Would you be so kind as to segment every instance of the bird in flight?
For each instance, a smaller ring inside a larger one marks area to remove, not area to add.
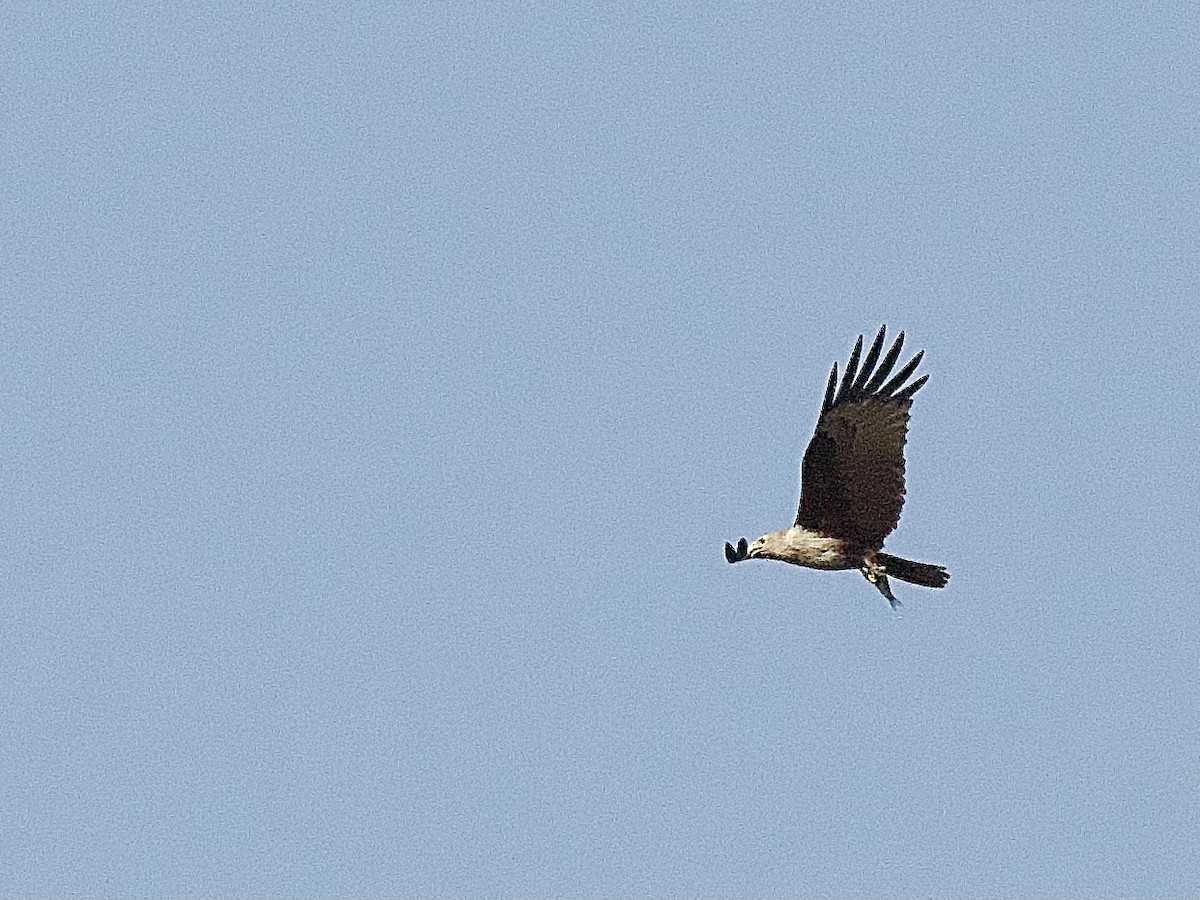
[[[826,571],[858,569],[896,609],[898,603],[889,585],[888,576],[920,586],[942,588],[950,577],[942,566],[911,561],[882,552],[884,540],[897,525],[905,496],[903,451],[913,395],[928,381],[928,374],[905,384],[918,367],[924,351],[919,352],[888,381],[902,350],[905,335],[902,331],[881,360],[886,327],[881,327],[859,369],[864,337],[858,336],[839,386],[837,363],[832,366],[817,427],[802,460],[800,505],[792,527],[764,534],[748,544],[743,536],[736,546],[725,542],[725,555],[730,564],[750,559],[772,559]]]

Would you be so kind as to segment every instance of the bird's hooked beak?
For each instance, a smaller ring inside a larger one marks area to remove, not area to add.
[[[739,539],[736,548],[728,542],[725,543],[725,557],[730,564],[742,561],[748,558],[748,544],[746,538],[743,537]]]

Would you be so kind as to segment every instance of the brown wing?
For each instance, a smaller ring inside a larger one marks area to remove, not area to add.
[[[863,339],[858,337],[839,388],[836,362],[831,373],[816,431],[806,451],[802,466],[802,490],[796,524],[868,547],[879,548],[898,522],[905,494],[903,452],[912,397],[928,379],[927,375],[904,387],[924,354],[919,353],[885,384],[899,356],[905,339],[902,332],[876,369],[886,330],[881,328],[858,371]]]

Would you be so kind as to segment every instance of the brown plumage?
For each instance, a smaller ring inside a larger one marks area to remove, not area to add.
[[[801,501],[793,527],[764,535],[748,545],[743,537],[736,548],[726,542],[726,557],[730,563],[755,558],[769,558],[818,569],[859,569],[895,607],[897,602],[888,585],[887,575],[924,586],[943,587],[950,576],[943,567],[909,561],[880,552],[885,539],[897,525],[905,496],[904,447],[913,395],[928,381],[928,374],[905,385],[920,363],[924,352],[918,353],[889,379],[904,344],[903,331],[880,362],[886,328],[881,327],[859,369],[864,338],[858,337],[839,385],[837,363],[832,367],[815,433],[803,457]]]

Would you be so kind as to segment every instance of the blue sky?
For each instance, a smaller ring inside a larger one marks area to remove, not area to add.
[[[1197,476],[1200,192],[1195,4],[690,5],[627,8],[559,4],[176,6],[37,4],[8,11],[1,34],[0,535],[0,896],[1179,897],[1200,887],[1200,480]],[[908,504],[887,549],[951,569],[943,592],[900,584],[901,616],[855,573],[817,573],[774,564],[725,565],[721,543],[788,525],[794,515],[799,463],[831,364],[884,321],[928,353],[909,438]]]

